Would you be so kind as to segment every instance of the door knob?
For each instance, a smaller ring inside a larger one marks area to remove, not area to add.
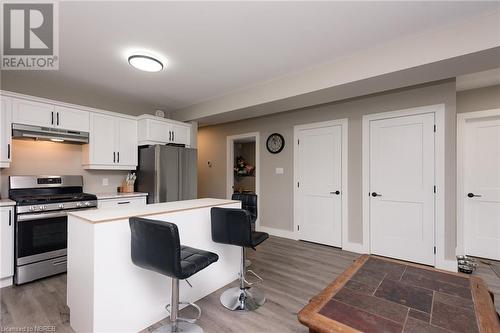
[[[332,194],[340,195],[341,192],[338,190],[337,191],[333,191],[329,193]]]
[[[375,192],[372,192],[371,195],[373,197],[382,196],[382,195]]]
[[[477,195],[473,193],[469,193],[466,195],[470,198],[477,197],[482,197],[482,195]]]

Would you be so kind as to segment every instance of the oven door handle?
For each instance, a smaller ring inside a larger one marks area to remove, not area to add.
[[[68,211],[65,211],[61,212],[53,212],[41,213],[25,214],[21,214],[17,215],[17,221],[20,222],[27,221],[44,219],[48,218],[61,217],[67,216]]]
[[[24,214],[17,214],[17,221],[20,222],[34,220],[38,220],[47,218],[62,217],[67,216],[68,212],[81,211],[84,209],[68,209],[68,210],[53,212],[36,213]],[[97,207],[88,207],[83,210],[97,209]]]

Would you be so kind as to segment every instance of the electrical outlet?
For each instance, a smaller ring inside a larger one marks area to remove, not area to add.
[[[102,186],[108,186],[109,184],[109,179],[107,178],[102,178]]]

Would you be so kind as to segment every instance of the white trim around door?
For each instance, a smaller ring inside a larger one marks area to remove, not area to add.
[[[257,218],[255,225],[256,230],[260,230],[260,176],[261,172],[260,167],[260,132],[252,132],[249,133],[227,136],[226,163],[226,191],[227,199],[231,199],[234,189],[233,190],[234,182],[234,142],[237,140],[246,139],[250,138],[255,140],[255,188],[257,196],[257,207],[258,211]]]
[[[466,140],[466,125],[468,121],[484,120],[496,118],[500,117],[500,109],[492,109],[490,110],[462,113],[457,114],[457,242],[456,255],[462,255],[467,254],[465,228],[466,230],[465,221],[465,197],[464,195],[467,191],[465,183],[465,162]]]
[[[438,268],[449,270],[456,270],[456,262],[453,260],[446,260],[445,253],[445,146],[445,104],[427,106],[367,115],[362,118],[362,166],[363,208],[363,252],[370,253],[370,190],[369,186],[370,182],[370,121],[407,116],[434,113],[435,119],[434,159],[435,167],[434,174],[436,190],[435,198],[434,223],[434,232],[436,252],[434,259],[434,266]]]
[[[317,129],[335,126],[341,126],[341,138],[342,142],[341,147],[341,180],[342,184],[340,189],[342,197],[341,210],[341,247],[349,251],[348,230],[348,119],[339,119],[335,120],[299,125],[294,126],[294,137],[293,141],[294,151],[294,162],[293,166],[294,180],[293,186],[294,190],[294,227],[293,232],[295,236],[294,239],[300,239],[298,229],[298,208],[299,202],[298,197],[298,190],[299,174],[298,170],[299,164],[299,144],[298,140],[300,130]],[[324,148],[318,147],[319,151]]]

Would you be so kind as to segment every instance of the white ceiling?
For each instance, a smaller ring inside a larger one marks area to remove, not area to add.
[[[60,71],[12,73],[3,76],[8,80],[32,80],[41,85],[46,82],[69,89],[84,86],[91,86],[116,100],[134,100],[152,109],[175,110],[329,62],[335,61],[357,52],[407,36],[426,32],[500,8],[500,2],[225,2],[61,2],[59,11],[60,25]],[[156,52],[168,59],[167,69],[159,73],[140,72],[130,67],[126,60],[127,53],[133,50],[147,50]],[[8,87],[9,82],[1,82]]]

